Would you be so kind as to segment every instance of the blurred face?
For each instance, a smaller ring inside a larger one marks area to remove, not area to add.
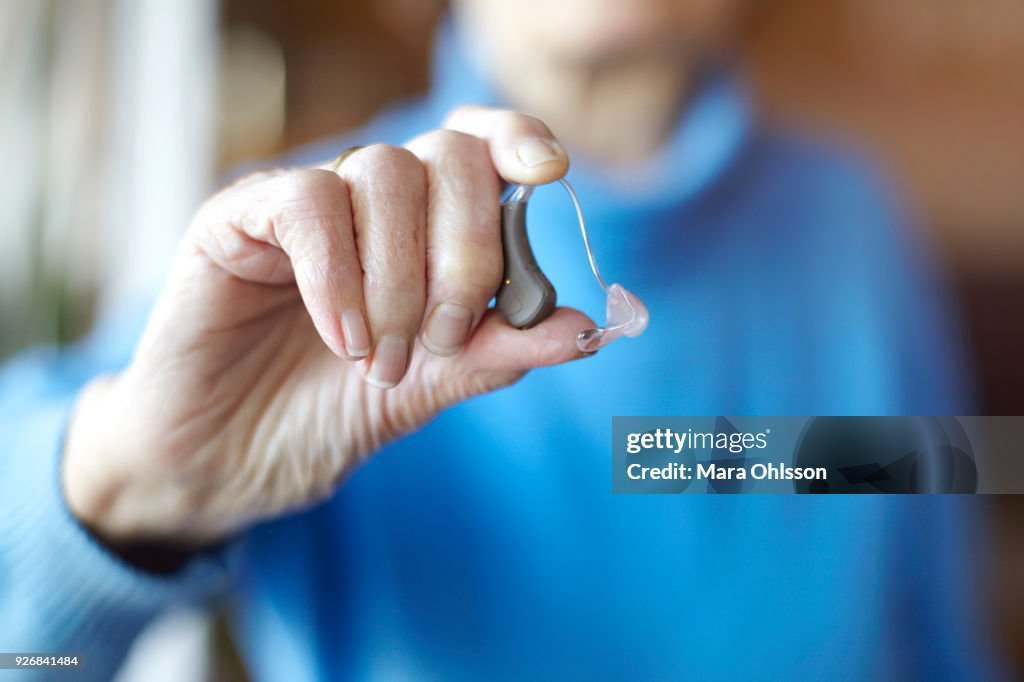
[[[458,0],[455,8],[476,27],[486,27],[488,34],[497,35],[507,49],[509,40],[519,42],[522,48],[541,51],[545,56],[560,60],[591,62],[615,61],[619,59],[666,51],[694,55],[712,49],[729,37],[743,0]]]

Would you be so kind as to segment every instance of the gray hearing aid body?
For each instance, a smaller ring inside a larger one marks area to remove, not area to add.
[[[557,294],[552,284],[538,266],[529,241],[526,223],[527,203],[533,188],[519,185],[501,205],[501,230],[504,259],[504,273],[502,283],[496,295],[496,306],[514,327],[524,329],[537,325],[552,314],[556,307]]]
[[[553,313],[556,307],[556,290],[537,264],[529,242],[526,223],[527,204],[534,188],[525,184],[513,187],[501,206],[501,225],[504,260],[504,277],[496,295],[496,306],[514,327],[525,329],[541,323]],[[592,353],[623,336],[636,337],[643,333],[650,317],[645,306],[638,298],[618,283],[608,284],[601,274],[594,256],[581,206],[574,190],[566,179],[562,178],[558,181],[567,191],[575,210],[584,247],[590,268],[596,282],[606,294],[606,321],[604,326],[585,329],[577,333],[576,346],[581,353]]]

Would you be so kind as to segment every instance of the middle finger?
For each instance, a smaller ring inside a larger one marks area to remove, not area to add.
[[[427,172],[429,193],[427,225],[427,294],[426,315],[421,336],[422,345],[437,355],[450,356],[459,351],[482,316],[499,285],[503,269],[500,230],[500,180],[492,164],[486,142],[476,137],[450,130],[438,130],[417,138],[407,145],[423,162]]]
[[[364,298],[373,345],[366,376],[367,381],[380,388],[390,388],[398,384],[405,374],[413,342],[421,323],[426,293],[425,272],[426,176],[421,162],[407,150],[386,145],[372,145],[354,152],[337,171],[350,187],[358,253],[363,271]]]

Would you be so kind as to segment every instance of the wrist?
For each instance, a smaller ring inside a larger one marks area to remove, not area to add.
[[[64,446],[61,485],[66,505],[76,519],[106,545],[114,548],[138,546],[199,547],[216,543],[226,534],[207,530],[195,519],[198,499],[172,473],[147,458],[146,445],[141,445],[131,421],[123,374],[96,378],[82,390],[73,410]]]

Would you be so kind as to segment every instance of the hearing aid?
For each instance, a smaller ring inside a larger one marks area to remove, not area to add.
[[[496,304],[512,326],[522,329],[533,327],[551,315],[556,308],[557,296],[555,288],[537,264],[528,236],[526,222],[527,203],[534,187],[518,185],[511,192],[508,198],[501,204],[501,228],[504,268],[502,284],[496,296]]]
[[[538,265],[529,240],[526,217],[528,201],[536,188],[526,185],[513,185],[501,204],[501,233],[504,258],[504,272],[502,282],[496,295],[496,306],[514,327],[525,329],[538,325],[550,316],[556,309],[557,295],[555,288]],[[579,200],[571,185],[563,178],[559,182],[567,191],[574,206],[591,272],[606,295],[606,321],[605,326],[582,330],[577,336],[576,345],[581,352],[592,353],[622,336],[637,337],[646,329],[649,319],[648,311],[640,299],[617,283],[607,284],[597,265]]]

